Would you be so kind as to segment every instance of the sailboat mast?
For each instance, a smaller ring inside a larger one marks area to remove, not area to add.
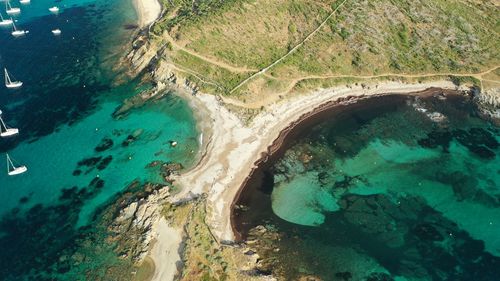
[[[5,129],[6,131],[7,129],[7,127],[4,122],[2,118],[0,116],[0,121],[1,125],[3,125],[3,126]],[[1,133],[3,129],[0,125],[0,131]]]
[[[12,166],[13,169],[17,169],[16,168],[13,163],[8,154],[6,154],[7,162],[7,172],[10,172],[10,167]]]
[[[7,84],[11,84],[11,82],[8,72],[6,68],[4,68],[5,76],[5,83]],[[15,25],[14,28],[15,30]]]

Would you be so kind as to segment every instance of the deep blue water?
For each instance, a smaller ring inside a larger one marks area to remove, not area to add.
[[[28,173],[13,177],[6,176],[5,160],[0,161],[0,280],[97,280],[105,277],[107,265],[119,262],[111,247],[100,245],[88,248],[89,239],[106,235],[105,230],[98,228],[96,215],[133,181],[165,184],[158,171],[147,167],[153,160],[170,161],[190,165],[198,148],[196,125],[190,110],[185,102],[171,95],[128,112],[123,118],[115,119],[111,115],[125,98],[132,96],[148,86],[133,80],[116,87],[114,80],[117,75],[112,69],[125,44],[129,43],[134,32],[125,27],[135,24],[137,18],[129,0],[93,1],[58,1],[34,0],[26,7],[13,2],[13,6],[21,6],[23,12],[18,16],[17,28],[30,31],[25,37],[13,38],[8,27],[0,31],[0,67],[6,67],[19,80],[25,83],[19,90],[10,90],[0,86],[0,106],[5,123],[20,129],[20,134],[13,138],[0,140],[0,152],[7,152],[18,163],[28,166]],[[58,15],[51,14],[47,9],[56,4],[62,9]],[[56,38],[50,31],[59,27],[63,33]],[[175,148],[170,147],[170,140],[176,140],[180,144]],[[104,150],[95,148],[105,142],[110,146]],[[89,275],[89,268],[95,275]]]

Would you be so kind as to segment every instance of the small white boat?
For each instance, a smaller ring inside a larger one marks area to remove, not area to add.
[[[58,13],[59,12],[59,8],[56,6],[52,6],[54,7],[50,7],[49,10],[50,12],[54,13]]]
[[[8,154],[6,154],[7,162],[7,172],[9,176],[12,176],[21,174],[27,171],[27,167],[23,165],[23,166],[16,167],[13,163],[11,159]]]
[[[14,22],[12,22],[13,31],[11,32],[12,36],[17,37],[19,37],[25,35],[27,32],[23,30],[17,30],[17,29]]]
[[[17,7],[12,7],[10,4],[9,0],[7,0],[6,3],[6,12],[8,15],[12,15],[19,14],[21,11],[21,9]]]
[[[14,22],[13,21],[12,19],[4,19],[0,11],[0,26],[3,26],[10,25]]]
[[[22,4],[29,4],[30,2],[30,0],[20,0],[19,2]]]
[[[60,35],[61,34],[61,30],[59,29],[56,29],[52,30],[52,33],[55,35]]]
[[[5,80],[5,86],[10,89],[13,89],[21,87],[23,84],[23,82],[19,81],[12,81],[10,76],[9,73],[6,68],[4,68]]]
[[[11,128],[6,125],[1,117],[2,112],[0,109],[0,137],[8,137],[16,135],[20,132],[19,131],[17,128]]]

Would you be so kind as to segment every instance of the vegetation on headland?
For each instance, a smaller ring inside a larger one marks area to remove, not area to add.
[[[183,265],[181,270],[177,276],[177,280],[191,280],[214,281],[234,280],[245,281],[258,280],[259,275],[256,269],[254,269],[256,258],[244,254],[244,249],[238,245],[223,245],[214,237],[205,221],[206,213],[206,200],[203,198],[199,198],[192,201],[179,204],[166,203],[163,208],[163,215],[172,226],[183,228],[184,243],[181,257]]]
[[[481,1],[468,0],[458,1],[388,0],[364,1],[260,0],[195,0],[164,0],[165,14],[152,28],[152,34],[170,46],[164,50],[164,60],[174,65],[179,73],[196,84],[205,92],[238,96],[242,98],[258,100],[264,95],[275,94],[283,95],[298,88],[309,90],[332,84],[339,80],[363,80],[398,79],[407,74],[418,80],[418,75],[454,76],[453,74],[468,74],[478,80],[499,65],[500,57],[497,47],[500,42],[500,29],[497,4],[493,0]],[[491,81],[498,81],[498,75],[494,75]]]

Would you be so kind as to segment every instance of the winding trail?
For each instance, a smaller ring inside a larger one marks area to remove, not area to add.
[[[208,81],[202,78],[202,75],[194,71],[177,65],[173,63],[168,63],[169,66],[173,69],[177,70],[177,71],[186,73],[191,75],[197,79],[202,83],[207,84],[214,86],[219,89],[222,89],[222,87],[218,84],[217,83],[212,81]]]
[[[467,77],[473,77],[479,80],[481,84],[481,89],[483,81],[496,83],[500,83],[500,81],[485,79],[481,77],[493,71],[500,67],[498,65],[485,71],[478,73],[454,73],[450,72],[438,73],[406,74],[402,73],[386,73],[374,75],[358,75],[342,74],[320,75],[310,75],[292,78],[283,78],[275,77],[266,73],[270,69],[281,62],[303,45],[308,40],[314,36],[337,12],[348,0],[343,0],[323,21],[300,42],[288,52],[261,70],[244,67],[234,66],[222,61],[217,60],[213,58],[205,56],[178,44],[166,30],[161,37],[167,40],[175,49],[183,51],[190,55],[200,59],[208,63],[227,70],[234,73],[249,73],[254,72],[252,75],[242,81],[228,92],[233,93],[249,81],[260,75],[280,81],[290,81],[285,90],[276,96],[283,95],[291,91],[300,81],[312,79],[326,79],[343,78],[366,79],[371,79],[392,77],[411,78],[423,78],[444,76]],[[210,84],[218,88],[223,89],[220,85],[214,81],[207,81],[202,78],[202,74],[187,69],[183,66],[170,62],[177,70],[189,73],[204,83]],[[261,106],[266,103],[267,98],[253,104],[248,104],[229,98],[222,97],[226,103],[248,108],[256,108]]]
[[[247,82],[259,75],[265,73],[265,72],[279,63],[299,48],[308,40],[318,32],[327,22],[347,1],[348,0],[343,0],[325,19],[319,26],[310,33],[299,43],[294,47],[287,53],[266,67],[260,70],[259,72],[255,73],[241,82],[233,88],[230,92],[231,93],[232,93],[242,86]]]
[[[280,95],[284,95],[291,91],[300,81],[311,79],[327,79],[342,78],[365,79],[371,79],[392,77],[409,78],[424,78],[445,76],[466,77],[472,77],[478,79],[481,83],[481,88],[483,88],[482,81],[494,82],[495,83],[500,83],[500,81],[485,79],[481,77],[500,68],[500,64],[494,67],[478,73],[451,73],[453,72],[435,73],[409,74],[388,73],[373,75],[345,75],[341,74],[333,75],[310,75],[288,79],[279,78],[267,74],[263,74],[269,78],[279,80],[286,80],[291,81],[284,91],[273,95],[252,103],[247,103],[227,97],[221,96],[222,99],[225,103],[245,108],[250,108],[254,109],[269,104],[274,101],[277,100]]]
[[[176,49],[181,50],[191,55],[209,63],[225,69],[234,73],[243,73],[254,72],[258,71],[258,69],[254,69],[243,67],[239,67],[228,64],[224,62],[220,61],[214,59],[197,53],[178,44],[170,35],[167,31],[165,31],[162,36],[162,38],[167,40],[172,46],[172,47]]]
[[[335,75],[336,74],[328,75],[311,75],[293,78],[289,80],[294,81],[298,81],[310,79],[317,79],[340,78],[347,78],[370,79],[388,77],[418,78],[422,77],[423,78],[427,77],[442,76],[470,77],[473,77],[481,80],[483,76],[492,72],[499,68],[500,68],[500,64],[482,72],[476,73],[455,73],[451,72],[435,73],[408,74],[402,73],[385,73],[373,75],[345,75],[341,74]],[[282,80],[286,80],[282,78],[277,78],[266,74],[267,77]]]

